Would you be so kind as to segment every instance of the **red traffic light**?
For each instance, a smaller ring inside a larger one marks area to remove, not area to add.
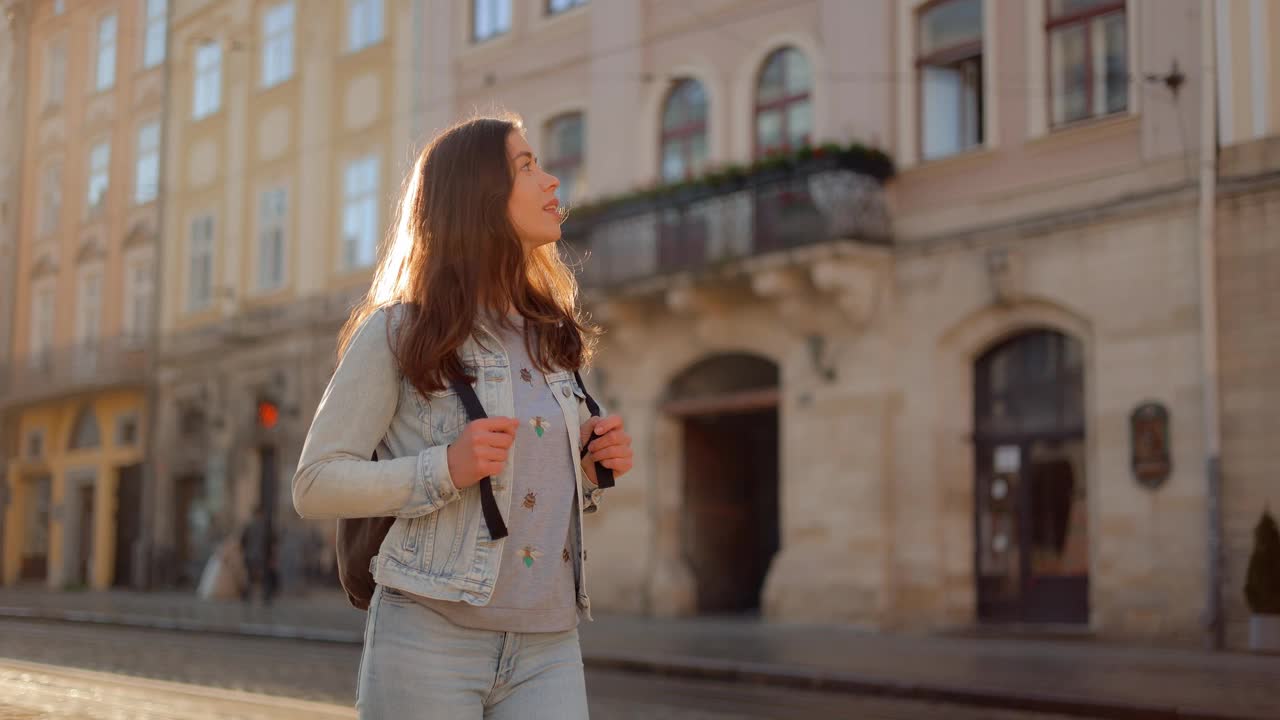
[[[258,406],[258,421],[260,426],[265,429],[271,429],[275,427],[279,418],[279,411],[278,407],[275,403],[268,401],[259,401]]]

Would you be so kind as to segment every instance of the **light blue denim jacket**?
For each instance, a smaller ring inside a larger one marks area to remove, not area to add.
[[[324,393],[305,442],[292,486],[294,506],[303,518],[351,518],[392,516],[396,519],[370,566],[376,583],[426,597],[482,605],[489,603],[499,573],[505,539],[492,540],[481,512],[478,484],[458,491],[451,478],[445,451],[469,422],[463,406],[453,389],[422,396],[399,372],[388,341],[387,321],[397,322],[400,310],[378,310],[355,334]],[[464,365],[473,377],[480,402],[489,416],[514,416],[511,370],[503,344],[482,326],[484,348],[471,337],[459,351]],[[590,604],[585,579],[582,514],[596,511],[602,492],[574,462],[579,497],[583,498],[571,533],[579,609],[590,620]],[[560,405],[568,431],[565,438],[575,458],[580,454],[578,429],[590,416],[572,370],[548,373],[546,379]],[[505,518],[511,513],[514,457],[510,457],[501,475],[492,479],[495,498]],[[370,459],[376,447],[378,462]]]

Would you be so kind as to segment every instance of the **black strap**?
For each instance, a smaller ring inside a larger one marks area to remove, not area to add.
[[[485,477],[480,481],[481,507],[483,516],[490,533],[491,538],[497,540],[505,537],[509,534],[496,501],[492,487],[491,477]],[[453,386],[461,400],[470,421],[476,421],[487,417],[472,385],[466,382],[454,382]]]
[[[615,486],[614,472],[599,462],[595,463],[597,486],[602,489],[611,488]],[[600,406],[587,390],[579,371],[575,370],[574,375],[579,387],[582,391],[589,411],[593,417],[602,417]],[[581,457],[586,457],[590,443],[590,438],[581,450]]]

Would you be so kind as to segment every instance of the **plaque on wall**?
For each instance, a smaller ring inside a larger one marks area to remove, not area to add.
[[[1169,449],[1169,412],[1161,403],[1149,402],[1136,407],[1130,417],[1132,466],[1135,477],[1140,484],[1153,490],[1161,487],[1165,483],[1171,472],[1171,461]]]

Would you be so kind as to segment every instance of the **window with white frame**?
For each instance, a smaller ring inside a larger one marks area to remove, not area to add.
[[[758,80],[755,110],[755,156],[762,157],[772,153],[800,147],[810,142],[813,122],[812,99],[812,75],[808,59],[797,48],[787,47],[774,51],[766,60]]]
[[[106,140],[93,146],[90,153],[86,205],[86,217],[91,218],[98,217],[102,212],[106,203],[106,197],[109,187],[110,144]]]
[[[983,0],[945,0],[928,6],[918,16],[918,48],[917,63],[920,87],[920,134],[921,156],[927,160],[949,156],[980,145],[984,142],[983,29]]]
[[[66,42],[65,37],[59,37],[50,44],[46,52],[45,79],[45,107],[61,106],[65,96],[67,63]]]
[[[1048,0],[1047,27],[1053,125],[1059,125],[1127,111],[1129,101],[1128,36],[1125,0]]]
[[[293,73],[294,27],[294,3],[286,2],[274,6],[266,10],[262,18],[262,29],[263,45],[261,59],[261,85],[265,88],[272,87],[290,78]]]
[[[137,135],[135,177],[135,203],[141,205],[151,202],[157,197],[159,177],[159,152],[160,130],[159,121],[153,121],[141,127]]]
[[[262,193],[260,198],[258,244],[258,263],[257,284],[259,292],[277,289],[283,285],[285,272],[287,208],[287,194],[285,188],[273,188]]]
[[[157,66],[164,60],[166,51],[167,0],[146,0],[146,14],[143,44],[143,68],[149,68]]]
[[[660,143],[661,176],[665,182],[674,182],[689,179],[706,169],[708,153],[708,103],[703,84],[696,79],[685,78],[677,81],[669,93],[663,107]]]
[[[97,35],[97,47],[95,81],[95,88],[99,91],[107,90],[114,85],[115,75],[117,36],[117,17],[114,13],[99,19]]]
[[[209,42],[197,47],[195,55],[195,77],[193,93],[193,118],[198,120],[217,112],[220,106],[221,84],[222,86],[221,67],[222,52],[221,47],[217,42]]]
[[[126,337],[132,340],[138,340],[148,337],[151,333],[152,311],[154,299],[154,283],[152,258],[148,249],[142,248],[134,251],[125,258],[125,288],[123,322],[123,330]]]
[[[584,164],[584,125],[583,114],[575,112],[562,115],[547,122],[546,135],[544,170],[558,178],[559,184],[557,191],[557,197],[565,206],[578,199],[578,188],[581,184]]]
[[[375,262],[378,233],[378,210],[377,205],[380,165],[377,155],[368,155],[348,163],[344,175],[344,190],[342,264],[345,269],[356,269],[370,266]]]
[[[384,0],[348,0],[348,51],[355,52],[378,43],[384,38]]]
[[[28,363],[31,368],[47,368],[51,359],[51,352],[54,338],[55,320],[56,280],[52,277],[44,277],[33,283],[32,290],[30,342]]]
[[[213,241],[214,219],[211,213],[195,217],[192,222],[190,231],[188,259],[188,310],[193,312],[208,308],[212,302],[214,247]]]
[[[84,348],[94,345],[100,336],[103,274],[102,268],[97,266],[82,267],[79,271],[75,333],[75,342],[78,347]]]
[[[62,161],[54,161],[46,165],[42,173],[38,233],[41,237],[53,234],[59,228],[62,205]]]
[[[472,0],[472,41],[479,42],[504,34],[510,30],[511,22],[511,0]]]
[[[547,14],[553,15],[565,12],[574,8],[586,5],[587,0],[547,0]]]

